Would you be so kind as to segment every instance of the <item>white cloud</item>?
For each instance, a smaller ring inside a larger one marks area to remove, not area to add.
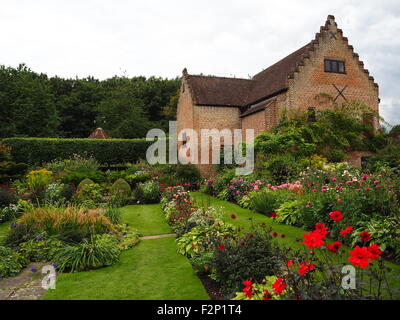
[[[362,1],[338,0],[334,1],[298,0],[267,1],[263,0],[205,0],[201,1],[187,0],[148,0],[144,1],[112,0],[65,0],[2,0],[0,8],[0,29],[2,33],[2,48],[0,52],[0,64],[13,65],[24,62],[34,70],[52,75],[59,75],[67,77],[84,77],[90,75],[103,79],[125,71],[130,76],[138,75],[172,77],[179,76],[185,66],[189,72],[244,77],[255,74],[310,41],[323,25],[328,14],[334,14],[339,25],[379,84],[383,101],[400,101],[400,93],[398,89],[400,70],[398,59],[400,53],[400,4],[398,0]],[[382,104],[382,110],[392,118],[399,104]]]

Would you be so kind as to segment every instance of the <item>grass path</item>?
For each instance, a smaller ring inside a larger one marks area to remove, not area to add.
[[[0,226],[0,243],[1,241],[6,235],[10,229],[10,223],[12,222],[4,222],[6,223],[1,223]]]
[[[165,218],[159,204],[153,204],[149,205],[143,205],[127,206],[120,209],[122,215],[121,217],[123,222],[128,224],[139,231],[143,237],[144,236],[159,235],[172,233],[172,231],[168,224],[165,222]]]
[[[227,222],[239,227],[244,231],[251,231],[252,222],[256,224],[265,223],[268,227],[272,227],[274,232],[278,233],[279,237],[276,239],[281,243],[294,248],[304,248],[301,241],[297,242],[296,239],[302,239],[302,235],[307,232],[302,229],[283,224],[276,223],[273,219],[261,214],[256,213],[248,209],[244,209],[237,205],[227,201],[220,200],[216,198],[200,192],[192,192],[191,195],[198,205],[206,207],[211,206],[222,208],[223,215],[222,219]],[[388,275],[391,288],[395,288],[400,289],[400,265],[394,264],[389,262],[385,262],[386,266],[394,271]],[[396,299],[400,299],[400,292],[395,292]],[[348,255],[342,256],[343,262],[347,261]],[[236,215],[235,219],[230,218],[232,214]],[[284,234],[285,238],[281,238],[282,234]]]
[[[91,271],[68,274],[60,274],[57,279],[57,288],[46,293],[43,299],[48,300],[81,300],[85,299],[92,300],[96,299],[113,300],[206,300],[210,299],[200,280],[196,275],[189,262],[185,257],[177,253],[174,236],[156,239],[143,240],[135,247],[122,253],[120,262],[112,266]],[[159,205],[141,205],[139,206],[129,206],[121,209],[123,222],[128,224],[135,228],[143,235],[149,236],[172,233],[165,220]]]

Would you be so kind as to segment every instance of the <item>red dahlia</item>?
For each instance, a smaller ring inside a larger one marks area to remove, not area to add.
[[[330,218],[336,222],[343,220],[343,216],[341,212],[339,211],[334,211],[330,213]]]
[[[351,252],[350,250],[350,255],[351,255],[348,260],[355,266],[360,266],[360,268],[365,269],[369,264],[369,263],[373,256],[372,255],[368,250],[366,246],[361,248],[357,245]]]
[[[284,279],[282,278],[277,278],[277,279],[272,285],[273,291],[274,289],[275,294],[280,295],[281,295],[283,291],[284,291],[286,287],[286,283]]]
[[[371,255],[373,260],[375,260],[379,258],[381,256],[382,252],[380,249],[380,246],[376,244],[371,244],[367,249],[368,251]]]
[[[336,253],[339,251],[342,245],[343,244],[339,241],[337,241],[332,244],[330,244],[326,246],[329,251]]]
[[[323,238],[324,240],[324,235],[317,231],[312,231],[307,234],[303,234],[303,238],[306,239],[301,243],[305,245],[306,245],[311,249],[315,248],[316,247],[321,247],[324,243]]]
[[[371,240],[371,234],[369,232],[365,231],[365,232],[360,233],[360,237],[362,241],[366,242]]]
[[[298,267],[299,274],[303,276],[309,272],[315,269],[315,265],[312,263],[306,262],[302,262],[301,266]]]
[[[353,227],[349,226],[347,226],[344,230],[340,231],[340,235],[343,237],[345,237],[353,231]]]
[[[315,230],[322,234],[323,236],[323,238],[324,236],[325,238],[328,233],[328,228],[322,223],[317,223],[315,226]]]

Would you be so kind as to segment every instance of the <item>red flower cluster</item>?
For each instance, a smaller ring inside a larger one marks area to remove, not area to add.
[[[328,233],[328,228],[322,223],[317,223],[315,226],[315,230],[322,234],[324,238],[325,237],[326,237]]]
[[[349,226],[347,226],[344,230],[340,231],[340,235],[343,237],[345,237],[353,231],[353,227]]]
[[[243,290],[245,297],[252,299],[253,295],[253,284],[251,280],[252,279],[249,279],[243,282],[243,283],[245,287]]]
[[[311,249],[315,248],[316,247],[321,247],[324,243],[323,239],[327,236],[317,230],[314,231],[312,231],[307,234],[303,234],[303,238],[306,239],[301,243],[305,245],[306,245]]]
[[[360,233],[360,237],[362,241],[367,242],[371,240],[371,234],[369,232],[365,231],[365,232]]]
[[[277,279],[272,285],[273,291],[274,289],[275,294],[280,295],[281,295],[283,291],[284,291],[286,287],[286,283],[284,279],[282,278],[277,278]]]
[[[301,266],[298,267],[299,274],[303,276],[311,271],[315,269],[315,265],[312,263],[307,262],[303,262],[302,261]]]
[[[326,245],[327,249],[332,252],[337,253],[340,249],[342,245],[342,242],[338,241],[336,241],[332,244],[330,244]]]
[[[381,256],[382,252],[379,245],[373,244],[371,246],[367,247],[361,247],[357,246],[351,251],[350,252],[349,262],[350,262],[355,266],[360,266],[360,268],[364,269],[368,266],[371,261],[376,260]]]
[[[266,289],[264,293],[263,300],[271,300],[272,295],[271,294],[267,289]]]
[[[329,214],[331,219],[335,221],[336,222],[343,220],[343,214],[339,211],[334,211]]]

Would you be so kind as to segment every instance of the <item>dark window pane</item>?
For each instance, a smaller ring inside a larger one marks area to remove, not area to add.
[[[344,62],[339,62],[339,71],[340,73],[344,73],[345,72],[344,67]]]
[[[338,72],[338,62],[336,61],[332,61],[332,72]]]
[[[330,72],[331,70],[330,64],[330,60],[325,60],[325,70],[326,72]]]

